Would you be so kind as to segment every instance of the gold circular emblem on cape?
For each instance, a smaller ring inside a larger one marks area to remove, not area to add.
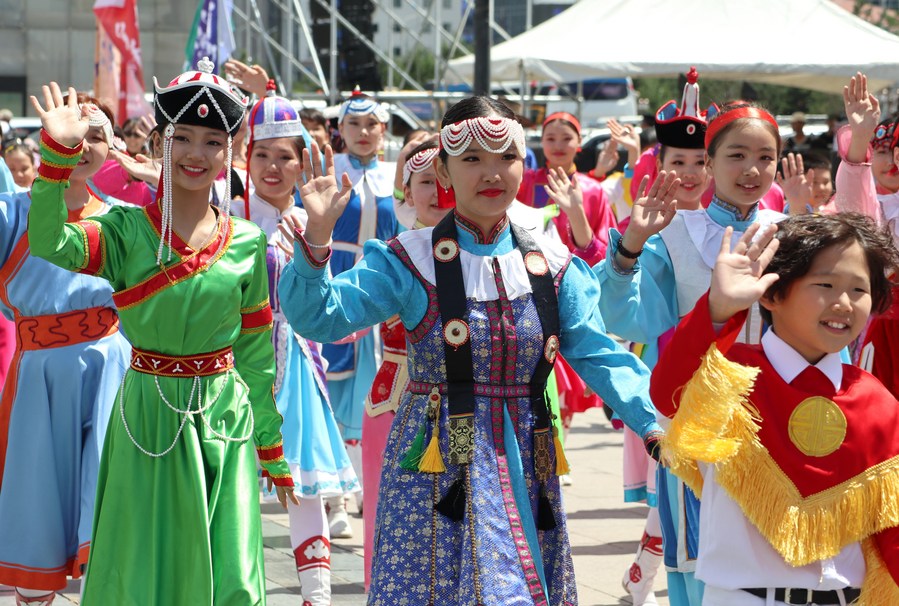
[[[444,337],[447,343],[452,347],[457,348],[467,342],[469,338],[469,327],[465,321],[458,319],[454,319],[447,322],[444,328]]]
[[[802,401],[794,410],[789,419],[788,429],[790,438],[793,443],[800,451],[808,456],[821,457],[829,455],[837,450],[845,439],[847,428],[847,419],[839,407],[832,400],[819,396],[813,396]]]
[[[548,264],[542,253],[532,251],[527,254],[524,259],[526,268],[528,272],[534,275],[539,276],[545,275],[549,270]]]
[[[459,253],[459,248],[458,244],[454,239],[448,238],[441,238],[434,246],[434,257],[441,262],[448,262],[454,260]]]
[[[559,338],[555,335],[551,335],[547,340],[545,346],[544,353],[545,357],[548,362],[553,363],[556,356],[558,352],[560,345]]]

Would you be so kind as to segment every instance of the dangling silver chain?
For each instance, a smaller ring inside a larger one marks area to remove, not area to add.
[[[230,368],[226,373],[220,389],[212,400],[203,405],[201,378],[197,376],[193,377],[193,384],[188,399],[186,409],[180,409],[172,404],[165,395],[158,380],[158,376],[154,375],[154,381],[160,398],[167,407],[178,414],[182,414],[182,420],[170,446],[161,452],[155,453],[148,450],[139,443],[131,431],[126,418],[124,406],[124,378],[119,391],[119,404],[120,414],[126,433],[136,448],[146,455],[155,458],[161,458],[170,452],[176,445],[189,417],[199,415],[204,425],[216,439],[226,442],[245,442],[249,440],[255,428],[255,420],[251,404],[249,409],[250,421],[250,429],[246,435],[238,438],[227,436],[216,431],[211,425],[204,413],[219,400],[228,382],[228,378],[231,373]],[[196,396],[196,408],[193,407],[195,394]]]

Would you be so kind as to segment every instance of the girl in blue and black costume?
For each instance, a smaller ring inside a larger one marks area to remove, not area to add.
[[[652,368],[658,359],[659,345],[708,288],[724,229],[731,227],[740,234],[755,222],[766,225],[784,218],[779,212],[758,209],[758,201],[768,192],[774,180],[781,144],[776,121],[765,109],[741,102],[725,106],[706,128],[698,121],[684,121],[682,137],[701,137],[706,148],[705,164],[715,183],[715,194],[708,209],[677,210],[676,195],[681,182],[675,171],[662,171],[647,192],[647,177],[641,185],[641,193],[632,210],[631,220],[623,236],[613,229],[607,258],[593,268],[603,289],[599,307],[610,330],[623,338],[647,345],[641,358]],[[673,606],[700,606],[704,587],[694,576],[698,542],[699,501],[681,481],[663,470],[657,485],[670,601]],[[758,343],[763,324],[756,306],[741,333],[744,342]]]
[[[282,277],[280,292],[284,311],[295,330],[307,338],[329,342],[398,314],[407,331],[410,388],[404,393],[387,443],[378,504],[374,559],[369,604],[524,604],[561,606],[577,604],[577,593],[558,476],[568,468],[559,442],[553,431],[543,389],[557,352],[561,352],[579,375],[655,450],[661,432],[647,394],[647,367],[607,336],[598,307],[599,285],[589,267],[560,244],[511,224],[506,213],[521,184],[525,146],[523,130],[506,106],[485,96],[460,101],[444,116],[436,165],[441,205],[455,199],[455,209],[435,227],[406,232],[388,242],[366,242],[363,259],[351,269],[329,279],[328,265],[333,228],[350,196],[350,180],[344,174],[339,192],[327,149],[328,175],[320,176],[317,147],[306,165],[307,181],[302,193],[308,215],[305,232],[293,231],[295,258]]]

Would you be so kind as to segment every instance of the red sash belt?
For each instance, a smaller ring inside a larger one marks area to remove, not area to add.
[[[217,351],[209,353],[184,356],[175,356],[149,351],[132,348],[131,368],[139,372],[160,376],[171,377],[185,377],[208,376],[224,373],[233,368],[233,354],[231,346]]]
[[[115,310],[107,307],[95,307],[58,314],[52,314],[37,316],[22,316],[15,319],[17,339],[17,348],[21,351],[26,351],[61,347],[98,340],[119,331],[119,319]]]

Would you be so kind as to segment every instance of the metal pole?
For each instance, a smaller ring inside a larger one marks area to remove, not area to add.
[[[523,60],[520,60],[519,64],[520,74],[520,115],[528,119],[528,112],[526,88],[527,88],[527,76]]]
[[[434,53],[435,57],[434,66],[434,80],[432,90],[440,90],[440,83],[441,47],[442,46],[440,32],[442,28],[440,21],[441,17],[440,7],[441,0],[434,0],[435,13],[434,35],[435,40],[434,45]]]
[[[489,25],[491,21],[491,0],[475,0],[474,25],[474,34],[475,46],[474,94],[487,95],[490,91],[490,29]]]
[[[325,95],[330,95],[330,87],[324,75],[320,60],[307,23],[302,8],[299,3],[299,0],[293,0],[295,9],[300,23],[300,26],[307,43],[312,61],[318,76],[318,82],[320,87]]]
[[[249,17],[251,9],[250,6],[250,0],[246,0],[245,7],[245,13],[246,17],[245,22],[246,27],[245,32],[245,47],[247,54],[247,63],[251,65],[253,54],[251,47],[252,40],[250,30]]]
[[[279,72],[278,65],[275,60],[270,45],[269,41],[271,37],[266,35],[264,38],[264,48],[268,62],[271,67],[272,74],[278,85],[279,90],[282,95],[286,95],[286,91],[284,90],[283,81]],[[255,20],[260,30],[264,31],[264,23],[256,0],[250,0],[250,4],[253,10]]]
[[[331,22],[330,37],[330,61],[329,65],[330,71],[330,103],[333,105],[337,103],[338,91],[337,66],[338,51],[337,48],[337,18],[338,14],[337,5],[337,0],[330,0],[330,18]]]
[[[393,54],[393,22],[391,22],[387,34],[387,49],[388,53]],[[392,66],[388,64],[388,78],[387,85],[388,89],[392,89],[394,85],[394,70]]]
[[[526,11],[525,32],[531,29],[533,25],[533,0],[526,0]]]
[[[289,58],[295,56],[294,47],[294,42],[293,17],[291,5],[289,3],[286,7],[287,19],[282,19],[281,22],[283,43],[289,53],[282,61],[282,70],[285,80],[285,88],[289,96],[293,89],[294,72],[290,65]]]

